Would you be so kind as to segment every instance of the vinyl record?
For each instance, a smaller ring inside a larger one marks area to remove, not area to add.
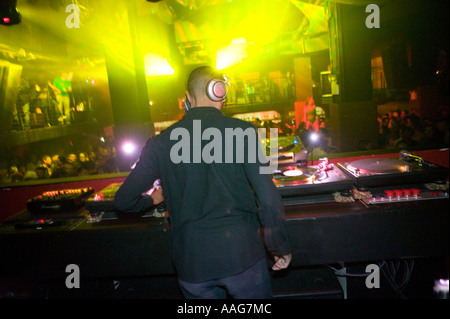
[[[292,165],[282,168],[281,168],[273,173],[273,179],[277,181],[290,182],[296,182],[309,181],[312,176],[317,172],[317,169],[308,167],[302,167],[295,165]]]
[[[396,158],[390,159],[367,159],[359,160],[352,162],[347,166],[349,170],[356,171],[354,170],[359,170],[361,174],[369,173],[374,174],[381,174],[403,172],[408,171],[408,164]]]

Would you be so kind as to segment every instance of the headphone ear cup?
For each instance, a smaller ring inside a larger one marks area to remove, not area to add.
[[[208,84],[206,90],[207,96],[212,100],[217,102],[225,99],[227,94],[227,86],[225,82],[221,80],[216,79],[212,79]]]

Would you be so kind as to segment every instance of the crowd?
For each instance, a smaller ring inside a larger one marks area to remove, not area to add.
[[[15,157],[8,159],[3,159],[0,163],[0,182],[5,183],[12,182],[12,183],[24,181],[57,178],[102,174],[119,172],[115,148],[110,146],[99,146],[97,150],[91,148],[82,152],[63,154],[52,154],[54,155],[45,154],[39,157],[34,154],[21,158]]]
[[[435,148],[448,147],[449,143],[449,136],[448,115],[443,112],[436,119],[432,119],[425,117],[421,117],[415,114],[411,114],[407,111],[398,111],[388,112],[378,117],[379,128],[378,135],[378,148],[384,148],[393,149],[417,147]]]
[[[284,117],[279,120],[267,120],[263,121],[258,118],[253,120],[253,124],[258,128],[266,128],[267,135],[270,129],[276,128],[278,132],[278,136],[286,136],[293,135],[299,137],[305,147],[309,149],[313,146],[315,154],[336,153],[337,149],[333,144],[332,137],[327,125],[327,118],[320,116],[322,117],[317,117],[313,120],[308,122],[300,122],[297,126],[294,118],[290,118]],[[312,137],[313,134],[317,136],[314,140]]]
[[[448,112],[442,108],[435,118],[422,117],[404,110],[391,111],[377,117],[378,129],[377,141],[371,142],[362,141],[357,150],[385,149],[420,148],[444,148],[449,146],[449,127]],[[258,127],[271,128],[278,128],[279,135],[294,135],[299,136],[305,147],[311,147],[323,149],[324,153],[333,153],[337,151],[333,144],[331,134],[328,126],[326,117],[315,117],[311,122],[302,122],[295,126],[295,119],[282,119],[276,122],[272,121],[263,121],[255,119],[254,124]],[[318,137],[313,143],[311,136],[314,132]]]
[[[97,150],[91,148],[78,153],[58,154],[51,155],[47,154],[40,155],[38,160],[33,153],[28,160],[14,158],[0,160],[0,182],[4,183],[51,178],[79,176],[119,172],[119,167],[115,147],[108,143],[107,146],[99,146]],[[371,149],[408,149],[418,147],[429,148],[436,148],[449,147],[449,137],[448,114],[442,114],[436,119],[431,119],[410,114],[406,111],[394,111],[378,116],[379,129],[378,134],[378,145],[372,145]],[[280,135],[294,135],[299,136],[305,147],[314,147],[315,154],[322,149],[324,154],[335,153],[337,149],[333,146],[331,137],[325,122],[319,121],[317,129],[313,126],[303,122],[296,126],[293,120],[269,121],[260,121],[258,118],[254,124],[258,127],[272,128],[277,127]],[[312,146],[310,137],[313,132],[317,133],[320,137]]]

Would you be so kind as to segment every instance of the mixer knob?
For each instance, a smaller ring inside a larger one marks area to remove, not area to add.
[[[406,197],[409,197],[412,193],[413,192],[409,189],[404,189],[403,192]]]
[[[388,198],[392,198],[394,194],[394,191],[390,190],[386,190],[384,191],[385,193]]]
[[[401,190],[395,190],[393,191],[394,193],[397,197],[401,197],[403,193],[403,191]]]

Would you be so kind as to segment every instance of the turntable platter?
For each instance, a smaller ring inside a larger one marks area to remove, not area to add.
[[[365,159],[359,160],[352,162],[348,165],[348,169],[354,171],[359,170],[363,174],[371,173],[372,174],[381,174],[401,172],[405,172],[409,170],[409,165],[401,160],[394,158],[390,158],[386,159]]]
[[[272,176],[274,180],[286,182],[298,182],[307,180],[317,172],[317,169],[309,167],[302,167],[295,165],[291,165],[280,169],[274,172]]]

